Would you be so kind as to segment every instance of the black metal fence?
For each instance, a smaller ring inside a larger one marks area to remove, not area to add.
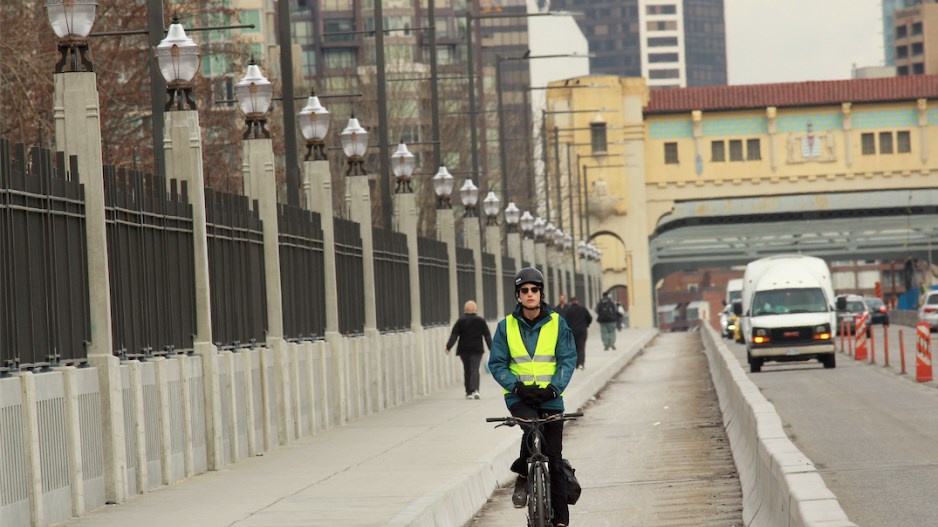
[[[517,304],[517,299],[515,295],[514,282],[514,277],[517,272],[515,268],[515,260],[507,256],[502,256],[502,278],[504,285],[504,305],[502,306],[505,314],[512,312]]]
[[[252,346],[264,342],[267,329],[267,314],[262,222],[259,217],[257,201],[250,203],[246,197],[205,189],[206,212],[211,293],[213,339],[220,348]]]
[[[115,354],[122,357],[135,358],[192,351],[196,328],[192,208],[189,202],[186,184],[171,180],[167,192],[167,180],[161,177],[104,166],[105,206],[110,284],[112,334]]]
[[[379,331],[408,331],[411,325],[409,256],[406,235],[373,226],[373,243],[375,274],[376,316]]]
[[[586,296],[586,287],[584,275],[581,273],[575,273],[575,296],[579,299],[582,304],[586,302],[585,294]]]
[[[500,318],[503,314],[499,308],[497,298],[497,280],[495,255],[483,252],[481,260],[482,264],[482,269],[484,304],[482,307],[482,314],[486,320],[494,320]]]
[[[473,253],[472,249],[461,247],[456,247],[457,286],[459,306],[462,306],[466,300],[476,300],[475,265]]]
[[[85,342],[90,338],[89,295],[87,282],[84,191],[79,182],[76,158],[69,159],[68,171],[63,153],[57,153],[54,158],[47,149],[32,148],[28,160],[25,146],[0,139],[0,374],[22,367],[39,367],[58,362],[74,363],[86,360]]]
[[[287,205],[279,204],[278,209],[279,238],[284,337],[288,340],[311,340],[325,336],[325,287],[323,237],[320,214]]]
[[[337,286],[338,296],[339,326],[340,333],[347,335],[362,335],[364,331],[365,305],[362,243],[359,223],[340,218],[334,218]]]
[[[418,237],[418,251],[421,298],[421,322],[423,326],[447,325],[450,321],[450,295],[457,293],[450,291],[449,285],[447,247],[446,243],[440,241]]]

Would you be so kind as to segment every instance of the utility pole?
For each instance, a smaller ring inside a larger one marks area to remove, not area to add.
[[[388,145],[388,118],[386,84],[383,15],[382,0],[374,0],[375,36],[377,81],[377,101],[379,117],[378,127],[379,145],[379,152],[378,156],[380,185],[382,196],[382,221],[384,229],[391,230],[392,207]]]
[[[290,15],[290,2],[286,0],[278,0],[277,12],[278,20],[278,31],[280,43],[280,59],[282,100],[283,108],[285,152],[286,186],[287,204],[293,207],[299,207],[299,164],[297,152],[295,94],[292,49],[292,41]]]

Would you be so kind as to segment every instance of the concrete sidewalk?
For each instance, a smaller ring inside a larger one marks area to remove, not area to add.
[[[499,482],[508,479],[508,465],[516,454],[519,437],[497,432],[483,422],[485,417],[507,415],[500,387],[483,372],[482,400],[465,400],[462,385],[453,386],[432,395],[362,419],[256,457],[135,498],[123,504],[107,507],[61,525],[81,526],[186,527],[230,526],[247,527],[338,525],[345,526],[413,525],[450,526],[464,525],[483,504]],[[586,370],[577,370],[565,395],[568,410],[576,409],[596,393],[655,335],[655,330],[626,330],[618,334],[618,351],[603,351],[597,326],[589,337]]]

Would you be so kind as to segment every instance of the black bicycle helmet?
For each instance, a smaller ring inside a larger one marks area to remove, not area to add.
[[[535,268],[523,268],[517,272],[514,279],[514,283],[516,294],[522,285],[527,283],[531,283],[543,288],[544,284],[544,279],[542,273]]]

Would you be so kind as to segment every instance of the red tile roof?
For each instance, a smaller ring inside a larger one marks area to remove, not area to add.
[[[922,76],[905,76],[884,78],[747,85],[651,90],[648,104],[644,110],[646,114],[680,113],[695,110],[707,111],[748,109],[770,107],[817,106],[853,102],[883,102],[924,98],[938,98],[938,75]]]

